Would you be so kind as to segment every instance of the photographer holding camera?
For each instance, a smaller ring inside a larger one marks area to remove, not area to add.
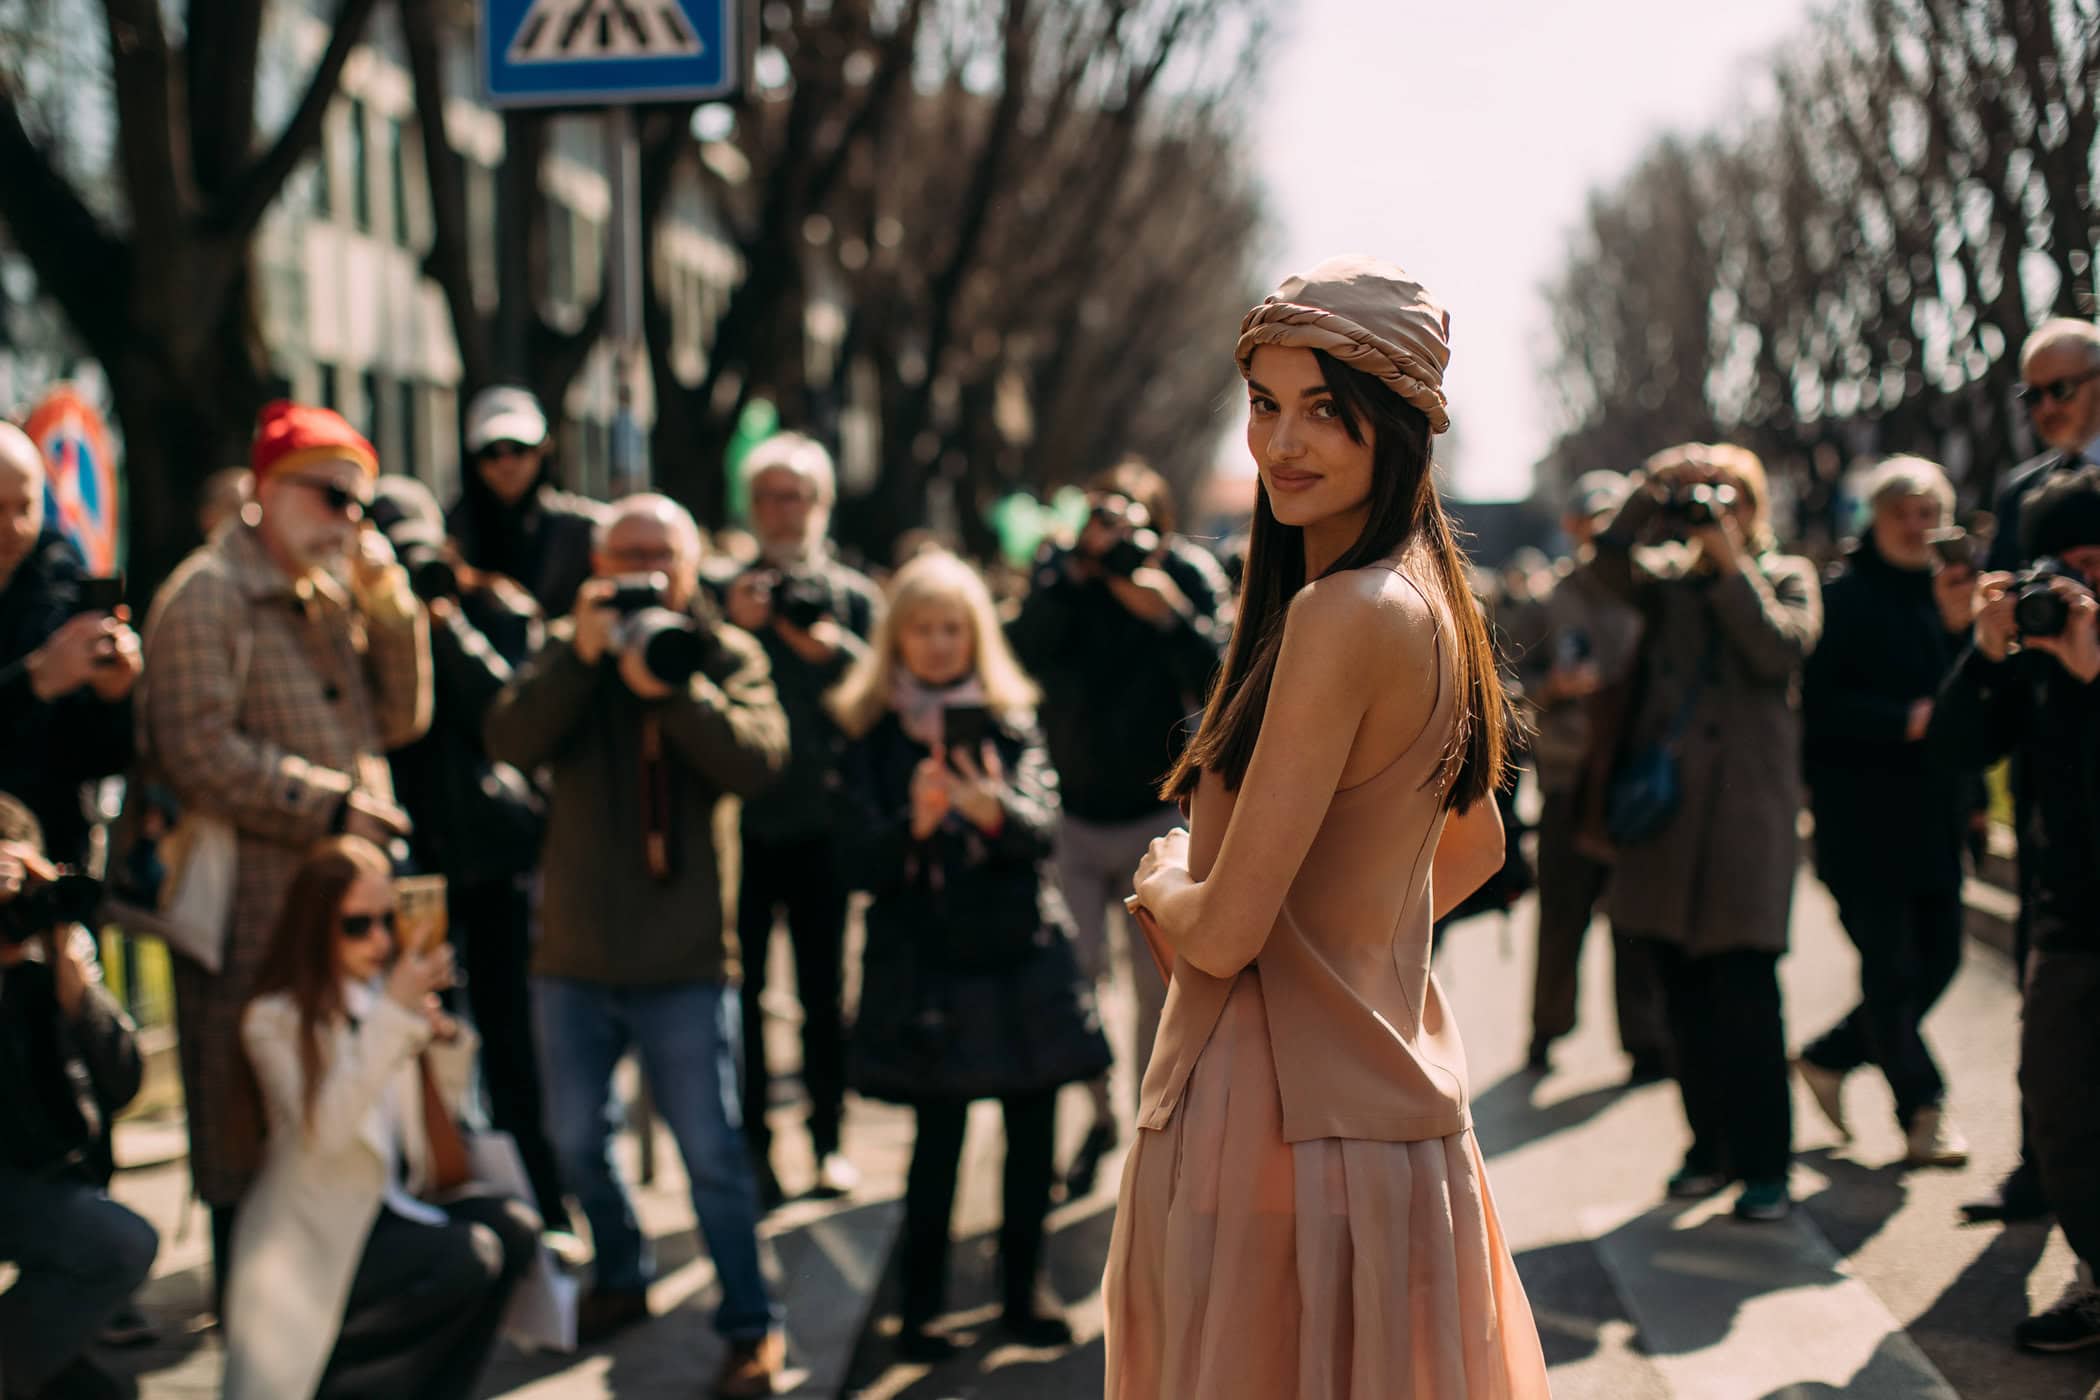
[[[1211,557],[1174,534],[1174,498],[1164,478],[1133,458],[1096,476],[1088,485],[1090,516],[1073,548],[1047,553],[1008,636],[1026,669],[1042,686],[1041,722],[1060,781],[1063,811],[1058,837],[1057,869],[1076,924],[1080,964],[1098,982],[1110,974],[1109,919],[1122,920],[1130,873],[1156,839],[1180,824],[1180,813],[1159,801],[1158,785],[1186,742],[1187,721],[1202,705],[1223,652],[1229,586]],[[1151,1055],[1166,991],[1154,962],[1132,931],[1125,939],[1135,994],[1133,1095]],[[1067,1173],[1067,1189],[1076,1197],[1091,1191],[1100,1162],[1119,1140],[1106,1076],[1092,1085],[1095,1121]]]
[[[146,1278],[158,1249],[158,1236],[145,1220],[107,1197],[98,1160],[98,1141],[106,1122],[138,1092],[142,1068],[131,1024],[94,970],[75,932],[99,901],[98,886],[47,861],[37,823],[24,804],[0,794],[0,1260],[16,1264],[21,1274],[0,1296],[0,1365],[9,1397],[116,1397],[126,1392],[85,1354],[97,1332]]]
[[[444,536],[441,511],[429,489],[411,477],[385,476],[378,481],[370,517],[387,538],[429,614],[434,687],[432,723],[427,735],[390,755],[398,797],[415,822],[410,845],[418,868],[445,876],[448,929],[463,958],[465,1003],[480,1034],[480,1063],[491,1125],[515,1141],[546,1229],[565,1236],[571,1227],[554,1153],[545,1131],[527,973],[531,939],[532,877],[538,868],[545,823],[545,801],[518,769],[489,759],[482,736],[487,711],[514,673],[539,648],[544,634],[538,607],[516,582],[466,566]],[[564,1254],[582,1247],[563,1238]]]
[[[2091,1087],[2100,1077],[2100,683],[2100,619],[2092,589],[2100,580],[2100,466],[2056,476],[2022,502],[2022,551],[2039,562],[2023,574],[1986,573],[1975,594],[1974,641],[1940,691],[1926,739],[1949,763],[1985,766],[2011,753],[2027,777],[2021,836],[2030,948],[2026,964],[2020,1071],[2030,1160],[2080,1266],[2079,1278],[2055,1306],[2020,1323],[2015,1340],[2033,1350],[2064,1351],[2100,1345],[2100,1297],[2092,1272],[2100,1265],[2100,1116]]]
[[[552,616],[567,607],[591,570],[594,533],[603,518],[599,504],[561,490],[556,483],[550,426],[538,398],[523,388],[500,385],[481,390],[468,405],[464,441],[468,462],[460,496],[445,521],[463,559],[475,568],[512,579],[534,597],[544,615]]]
[[[1617,936],[1659,970],[1677,1080],[1694,1142],[1668,1189],[1678,1199],[1710,1197],[1737,1179],[1745,1183],[1733,1209],[1742,1220],[1777,1220],[1790,1213],[1791,1096],[1777,963],[1787,948],[1792,894],[1798,865],[1800,672],[1821,631],[1820,591],[1810,562],[1778,552],[1771,536],[1765,471],[1757,456],[1738,446],[1687,443],[1651,457],[1612,523],[1598,537],[1590,570],[1645,617],[1628,723],[1609,783],[1605,822],[1618,855],[1606,906]]]
[[[740,799],[775,782],[787,758],[787,730],[761,647],[741,630],[717,625],[699,588],[702,538],[689,513],[666,497],[639,494],[614,505],[571,616],[550,628],[550,641],[491,706],[486,723],[489,756],[529,773],[544,768],[551,781],[544,863],[543,930],[532,960],[532,992],[550,1131],[564,1178],[587,1214],[597,1253],[593,1290],[582,1302],[578,1330],[589,1343],[646,1318],[651,1261],[625,1188],[611,1168],[608,1110],[614,1068],[630,1046],[638,1051],[656,1105],[679,1144],[702,1232],[724,1289],[715,1326],[732,1345],[717,1394],[770,1395],[786,1353],[757,1248],[758,1193],[743,1133],[738,1068],[741,1028],[736,935],[727,923],[738,852],[719,845]]]
[[[760,444],[745,461],[753,522],[762,560],[729,583],[725,605],[728,619],[762,644],[789,728],[789,758],[778,783],[745,804],[742,820],[743,857],[738,936],[743,955],[745,1126],[768,1207],[784,1196],[770,1164],[769,1089],[763,1005],[775,914],[785,910],[802,1013],[802,1078],[810,1103],[808,1122],[822,1195],[845,1195],[858,1183],[859,1173],[839,1151],[845,1075],[842,987],[848,893],[835,853],[835,799],[841,738],[822,698],[863,655],[881,608],[880,594],[868,579],[833,558],[827,537],[835,488],[833,460],[819,443],[798,433],[781,433]]]
[[[36,814],[54,859],[76,863],[86,855],[90,826],[82,803],[82,783],[125,770],[133,756],[131,692],[142,668],[139,642],[120,609],[121,579],[87,579],[79,551],[45,520],[46,474],[42,453],[19,428],[0,421],[0,732],[8,736],[0,751],[0,789],[13,793]]]
[[[1969,824],[1968,771],[1937,762],[1924,743],[1940,683],[1968,638],[1976,576],[1969,536],[1942,527],[1954,508],[1954,489],[1936,463],[1900,456],[1878,466],[1867,486],[1872,523],[1824,587],[1824,632],[1803,676],[1804,756],[1815,821],[1815,861],[1860,958],[1861,1003],[1803,1052],[1798,1071],[1827,1118],[1849,1139],[1841,1088],[1850,1071],[1872,1064],[1889,1083],[1910,1166],[1960,1167],[1967,1161],[1967,1146],[1944,1116],[1944,1077],[1921,1033],[1921,1023],[1957,973],[1963,940],[1962,850]]]

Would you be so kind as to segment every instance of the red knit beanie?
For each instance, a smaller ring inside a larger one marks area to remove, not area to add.
[[[378,477],[377,455],[373,446],[340,415],[330,409],[279,400],[266,405],[259,415],[251,453],[251,468],[258,485],[272,473],[318,461],[345,460],[357,464],[368,477]]]

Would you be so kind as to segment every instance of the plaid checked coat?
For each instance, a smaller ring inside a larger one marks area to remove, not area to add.
[[[340,801],[354,788],[391,798],[387,751],[417,738],[428,726],[432,701],[427,619],[400,578],[367,613],[323,574],[294,581],[270,560],[252,526],[236,522],[190,556],[161,590],[147,622],[141,713],[143,747],[181,800],[231,821],[239,833],[237,891],[223,968],[217,976],[178,956],[174,970],[181,1065],[189,1120],[192,1175],[200,1198],[214,1206],[237,1203],[259,1163],[262,1128],[241,1057],[240,1021],[292,876],[311,845],[328,834]]]

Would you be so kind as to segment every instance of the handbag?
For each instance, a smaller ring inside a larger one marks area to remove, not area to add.
[[[429,1152],[429,1179],[425,1193],[437,1199],[456,1192],[475,1180],[466,1140],[439,1090],[429,1054],[418,1056],[422,1119]]]
[[[1614,845],[1637,845],[1658,836],[1675,815],[1683,798],[1679,748],[1718,659],[1719,633],[1710,631],[1699,674],[1659,740],[1638,750],[1614,769],[1607,789],[1605,803],[1605,831]]]

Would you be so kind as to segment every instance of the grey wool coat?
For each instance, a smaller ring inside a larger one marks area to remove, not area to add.
[[[1619,752],[1622,760],[1662,741],[1697,688],[1678,749],[1682,796],[1675,818],[1648,841],[1620,847],[1605,908],[1620,931],[1658,938],[1699,957],[1737,950],[1785,952],[1799,849],[1796,826],[1802,805],[1800,673],[1821,632],[1820,589],[1810,561],[1774,552],[1746,555],[1737,571],[1723,574],[1699,567],[1689,546],[1638,546],[1656,512],[1656,502],[1637,490],[1599,540],[1587,570],[1641,611],[1647,621],[1633,708]]]

